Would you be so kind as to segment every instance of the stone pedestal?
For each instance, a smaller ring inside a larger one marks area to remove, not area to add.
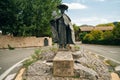
[[[53,75],[55,76],[59,76],[63,77],[68,76],[74,76],[74,71],[73,66],[74,68],[74,63],[73,58],[71,52],[67,51],[69,52],[65,51],[61,51],[57,53],[53,61]]]

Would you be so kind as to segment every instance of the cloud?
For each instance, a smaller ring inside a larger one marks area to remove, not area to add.
[[[83,18],[79,20],[83,22],[95,21],[98,19],[96,17],[92,17],[90,18]]]
[[[108,23],[109,22],[108,19],[104,18],[94,17],[90,17],[86,18],[79,18],[81,19],[76,18],[72,19],[72,22],[78,25],[88,24],[89,25],[94,25],[94,26],[98,24],[104,23]]]
[[[88,18],[84,18],[79,20],[83,22],[88,22],[99,21],[100,23],[104,23],[108,22],[108,20],[104,18],[94,17],[90,17]]]
[[[79,3],[62,3],[68,5],[69,9],[86,9],[88,7],[84,5]]]

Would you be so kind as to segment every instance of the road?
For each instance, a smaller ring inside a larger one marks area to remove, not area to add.
[[[25,58],[29,57],[30,55],[34,53],[34,51],[38,48],[16,48],[15,50],[1,49],[0,50],[0,75],[9,68],[18,62],[24,59]],[[110,59],[114,59],[116,61],[120,62],[120,46],[112,46],[98,45],[81,44],[78,44],[82,47],[80,48],[88,49],[88,50],[97,54],[103,55],[104,56]]]
[[[120,63],[120,46],[115,46],[101,45],[96,45],[84,44],[80,44],[81,48],[83,48],[95,53],[103,56],[109,59],[111,59],[115,61]]]
[[[34,52],[36,48],[17,48],[14,50],[4,49],[0,49],[0,75],[4,72],[9,68],[18,62],[32,55]]]

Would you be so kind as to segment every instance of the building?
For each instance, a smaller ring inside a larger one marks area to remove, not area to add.
[[[80,27],[80,32],[89,32],[93,30],[100,30],[104,32],[105,31],[112,31],[114,27],[110,26],[107,26],[103,27],[105,26],[97,27],[90,27],[86,26],[88,27]]]

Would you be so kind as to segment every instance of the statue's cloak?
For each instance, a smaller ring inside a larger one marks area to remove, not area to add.
[[[65,14],[60,15],[62,16],[56,18],[52,20],[51,19],[51,24],[53,36],[53,40],[55,43],[62,44],[74,44],[75,40],[74,31],[70,18]]]

